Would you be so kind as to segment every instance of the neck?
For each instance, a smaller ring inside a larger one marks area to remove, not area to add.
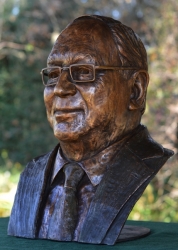
[[[106,134],[100,138],[99,139],[97,135],[92,134],[92,136],[88,136],[75,141],[60,141],[60,144],[63,154],[67,160],[72,161],[80,161],[85,160],[91,158],[109,146],[117,141],[126,139],[135,134],[139,126],[137,126],[137,127],[128,132],[121,137],[117,137],[113,139]]]
[[[93,137],[89,139],[87,138],[83,138],[79,140],[73,141],[60,141],[60,145],[63,153],[66,159],[72,161],[81,161],[92,157],[96,154],[103,150],[103,149],[107,147],[107,146],[104,140],[100,139],[101,140],[96,140],[94,136]]]

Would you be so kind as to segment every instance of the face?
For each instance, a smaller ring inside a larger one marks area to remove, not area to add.
[[[73,82],[71,78],[68,70],[64,70],[55,86],[45,87],[44,92],[44,99],[47,112],[47,116],[56,137],[61,141],[69,141],[84,140],[92,137],[98,140],[103,140],[111,142],[123,136],[129,128],[127,121],[129,113],[128,109],[130,97],[130,92],[127,81],[122,78],[118,71],[106,70],[96,70],[96,78],[94,82],[77,83]],[[84,31],[92,28],[94,23],[90,23],[84,24],[78,23],[70,26],[59,36],[48,58],[48,66],[68,66],[72,64],[91,64],[102,66],[119,66],[114,58],[117,52],[113,49],[115,46],[111,38],[106,41],[103,37],[106,32],[106,27],[100,27],[91,33]]]

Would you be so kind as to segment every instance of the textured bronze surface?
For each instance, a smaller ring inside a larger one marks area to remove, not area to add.
[[[173,153],[153,140],[144,126],[140,124],[141,117],[145,109],[146,93],[149,80],[146,51],[139,37],[134,33],[132,29],[111,18],[99,16],[84,16],[76,19],[61,32],[47,60],[47,67],[41,71],[44,88],[44,100],[46,108],[48,121],[53,129],[55,137],[59,140],[59,144],[49,153],[34,159],[29,163],[21,175],[8,227],[8,235],[31,238],[39,238],[62,241],[74,241],[97,244],[105,244],[112,245],[122,238],[125,231],[121,234],[122,229],[129,214],[134,205],[141,195],[150,181]],[[140,234],[135,230],[136,237],[149,233],[141,229]],[[76,178],[74,168],[80,169]],[[130,231],[127,231],[125,239],[129,238]],[[73,173],[68,180],[69,173]],[[70,171],[66,166],[70,166]]]

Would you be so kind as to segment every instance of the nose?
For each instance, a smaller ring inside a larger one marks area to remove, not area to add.
[[[66,97],[66,96],[70,95],[72,96],[76,94],[77,90],[75,85],[71,82],[68,71],[64,70],[63,70],[61,75],[58,80],[57,84],[55,86],[54,90],[54,94],[62,98]]]

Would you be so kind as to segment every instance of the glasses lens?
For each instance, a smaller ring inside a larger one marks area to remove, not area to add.
[[[43,79],[45,86],[53,85],[56,84],[57,81],[59,76],[60,76],[60,68],[53,67],[49,68],[51,67],[43,69]]]
[[[92,65],[71,65],[71,72],[73,80],[77,82],[86,82],[94,80],[94,69]]]

